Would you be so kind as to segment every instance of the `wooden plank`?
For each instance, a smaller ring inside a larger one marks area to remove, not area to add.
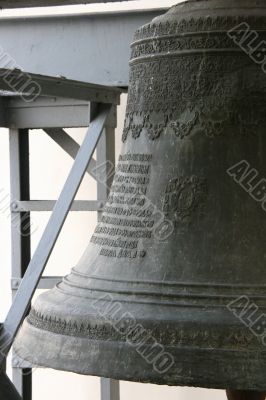
[[[86,136],[81,146],[73,166],[68,177],[44,232],[31,261],[28,267],[10,310],[4,323],[2,335],[7,337],[8,344],[0,356],[0,362],[7,355],[13,340],[24,318],[31,301],[33,295],[59,235],[63,226],[69,210],[77,192],[87,168],[98,142],[111,109],[111,105],[100,105],[97,117],[92,122],[89,128]]]

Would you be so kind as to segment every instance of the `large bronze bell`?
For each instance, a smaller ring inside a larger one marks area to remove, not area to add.
[[[266,184],[266,78],[265,71],[266,7],[265,0],[190,0],[171,8],[168,12],[137,31],[133,42],[129,94],[123,138],[123,146],[109,199],[102,218],[81,261],[57,287],[38,297],[16,340],[16,351],[21,357],[41,366],[118,379],[172,385],[182,385],[262,391],[266,390],[266,247]]]

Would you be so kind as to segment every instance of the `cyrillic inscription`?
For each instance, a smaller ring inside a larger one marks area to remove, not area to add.
[[[153,216],[153,211],[149,206],[146,206],[146,196],[150,179],[151,166],[150,162],[152,158],[152,154],[135,154],[127,153],[120,156],[111,192],[100,223],[99,223],[90,242],[101,247],[100,254],[105,257],[124,258],[132,259],[145,257],[146,252],[142,247],[142,239],[150,239],[155,222]]]

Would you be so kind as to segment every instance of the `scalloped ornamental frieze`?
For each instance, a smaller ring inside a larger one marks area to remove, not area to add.
[[[219,328],[200,328],[197,326],[185,329],[179,326],[175,329],[167,328],[167,330],[157,327],[153,329],[147,328],[147,337],[154,338],[160,343],[165,345],[181,347],[183,346],[226,349],[243,349],[247,350],[256,349],[260,347],[257,337],[243,327],[235,329],[231,328],[222,330]],[[89,322],[82,323],[73,321],[70,322],[63,319],[46,316],[37,312],[33,309],[27,319],[28,323],[39,329],[63,335],[79,337],[84,338],[88,338],[92,340],[116,340],[122,342],[130,339],[130,332],[125,333],[118,330],[118,321],[106,322],[106,320],[99,318],[98,323],[93,325]]]
[[[208,137],[214,137],[222,135],[230,127],[234,127],[235,132],[254,135],[258,124],[265,124],[266,118],[264,107],[266,96],[266,88],[265,81],[259,74],[245,54],[236,54],[223,57],[215,55],[202,58],[201,56],[186,57],[182,56],[173,58],[165,57],[158,60],[151,60],[133,63],[131,67],[129,91],[125,125],[122,138],[124,142],[130,134],[136,140],[144,131],[151,140],[158,139],[167,127],[179,138],[184,139],[197,130],[203,130]]]
[[[266,114],[260,97],[251,100],[250,97],[241,98],[236,102],[228,103],[224,102],[223,98],[214,96],[206,101],[195,101],[194,104],[189,100],[182,98],[178,99],[175,103],[163,102],[160,104],[150,102],[145,108],[142,104],[143,111],[135,111],[131,112],[129,106],[126,115],[122,139],[124,143],[130,136],[134,139],[138,139],[142,135],[146,135],[148,139],[153,140],[158,139],[163,133],[172,134],[180,140],[184,140],[194,134],[200,132],[211,139],[226,135],[232,135],[232,127],[235,137],[248,136],[254,136],[258,135],[258,126],[265,126],[266,122]]]
[[[242,22],[247,22],[253,29],[266,31],[265,22],[265,17],[261,16],[249,16],[245,17],[241,16],[223,16],[209,17],[211,16],[196,18],[188,18],[175,21],[172,16],[169,15],[169,20],[158,22],[152,22],[138,29],[135,34],[133,44],[137,41],[147,38],[151,38],[155,36],[173,35],[183,33],[190,33],[202,31],[221,31],[226,32]]]

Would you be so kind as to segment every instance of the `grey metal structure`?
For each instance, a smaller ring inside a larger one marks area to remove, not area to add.
[[[115,161],[114,134],[116,123],[116,109],[122,88],[128,86],[128,62],[130,55],[130,45],[135,30],[139,27],[165,11],[165,7],[149,10],[35,17],[1,18],[0,31],[1,42],[0,53],[0,90],[15,91],[23,91],[27,78],[41,86],[41,95],[30,102],[25,102],[20,96],[9,93],[0,92],[0,126],[9,128],[10,140],[11,189],[12,201],[11,205],[12,217],[24,232],[20,232],[12,227],[12,287],[14,302],[5,322],[0,325],[0,400],[32,400],[32,385],[31,366],[23,363],[17,359],[13,360],[13,384],[5,374],[5,360],[21,322],[27,312],[32,295],[36,287],[47,289],[53,287],[61,277],[46,277],[41,275],[67,215],[68,211],[94,211],[100,214],[107,197],[110,177],[106,175],[106,181],[98,184],[98,201],[72,201],[85,172],[92,174],[93,169],[107,160]],[[73,167],[58,201],[45,200],[35,201],[30,198],[29,171],[29,129],[42,128],[62,148],[75,160]],[[30,213],[34,211],[53,211],[51,218],[35,254],[31,260],[31,242],[29,232]],[[0,7],[7,8],[92,3],[100,3],[104,0],[87,1],[83,2],[79,0],[19,1],[0,1]],[[119,382],[108,379],[101,379],[101,400],[119,400]],[[63,130],[67,127],[85,127],[90,125],[85,141],[81,147]],[[97,161],[92,158],[93,151],[97,143]],[[21,73],[22,69],[31,73]]]
[[[113,86],[128,86],[130,50],[130,45],[137,28],[147,23],[158,15],[165,13],[166,8],[158,8],[154,9],[69,15],[15,17],[1,18],[0,31],[1,42],[0,55],[0,68],[12,68],[16,67],[32,73],[54,76],[63,76],[69,79]]]
[[[35,1],[37,0],[2,0],[4,1],[0,1],[0,7],[3,8],[11,8],[32,7],[55,6],[66,5],[81,4],[102,3],[107,2],[106,0],[49,0],[47,1],[41,0]],[[108,0],[108,2],[116,2],[118,0]],[[123,1],[130,1],[128,0],[119,0],[120,2]]]
[[[99,93],[95,85],[86,84],[88,100],[82,100],[53,97],[40,97],[28,104],[18,95],[2,94],[1,100],[2,116],[0,126],[9,128],[10,136],[11,206],[12,218],[16,223],[12,224],[12,286],[14,301],[5,321],[1,327],[0,342],[1,348],[0,361],[2,371],[0,375],[0,398],[31,400],[31,395],[32,378],[30,365],[24,364],[19,359],[13,358],[13,379],[15,386],[11,383],[4,372],[5,358],[9,351],[16,333],[30,305],[31,299],[36,287],[46,289],[53,287],[61,277],[41,277],[44,268],[48,260],[69,211],[95,211],[100,214],[102,208],[107,198],[110,177],[106,174],[106,179],[98,184],[98,201],[73,201],[85,173],[92,174],[93,169],[107,161],[114,162],[115,154],[115,148],[114,144],[116,121],[116,110],[122,90],[114,88],[110,89],[106,87],[106,97],[101,94],[104,87],[99,86]],[[30,199],[29,170],[29,129],[41,128],[62,148],[75,160],[71,171],[58,201],[35,201]],[[31,241],[29,227],[30,215],[31,211],[48,211],[52,211],[51,217],[40,242],[32,258],[30,250]],[[102,387],[103,399],[117,400],[119,396],[119,386],[117,382],[110,380],[102,380]],[[70,127],[82,127],[90,125],[85,139],[81,147],[65,132],[63,128]],[[92,97],[103,97],[99,103],[89,101],[89,94],[92,89]],[[60,88],[64,91],[70,83],[64,79],[60,79]],[[97,145],[97,160],[91,158]],[[54,109],[50,118],[46,107]],[[42,77],[44,90],[47,77]],[[0,79],[0,88],[4,89],[4,84]],[[55,125],[55,112],[58,117]]]

